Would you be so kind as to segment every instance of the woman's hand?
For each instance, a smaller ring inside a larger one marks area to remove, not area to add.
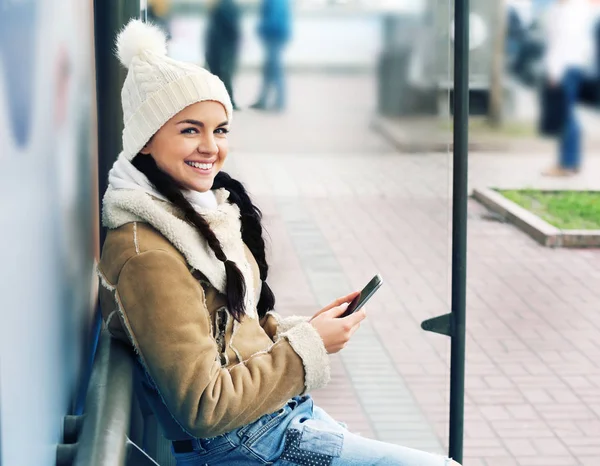
[[[356,330],[358,330],[361,321],[367,316],[364,308],[347,317],[339,318],[345,311],[348,306],[348,298],[350,301],[359,293],[354,293],[343,298],[340,298],[314,315],[310,322],[322,338],[327,353],[332,354],[337,352],[344,348]]]
[[[346,296],[337,299],[333,302],[316,313],[313,316],[309,321],[310,322],[318,316],[323,313],[335,307],[340,306],[344,304],[349,304],[354,298],[360,294],[360,292],[356,291]]]

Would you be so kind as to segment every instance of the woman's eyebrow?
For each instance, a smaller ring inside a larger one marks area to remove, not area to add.
[[[191,119],[186,119],[175,123],[178,124],[191,124],[199,127],[203,127],[205,126],[203,122],[197,120]],[[217,125],[218,128],[221,127],[225,126],[229,124],[229,120],[228,122],[227,120]]]
[[[200,121],[192,119],[186,119],[175,123],[178,124],[184,124],[182,123],[191,124],[200,127],[204,127],[204,123],[203,123]]]

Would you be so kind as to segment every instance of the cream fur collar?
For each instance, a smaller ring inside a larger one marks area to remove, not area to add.
[[[224,294],[226,281],[224,264],[216,258],[205,239],[188,223],[174,215],[175,208],[171,204],[158,200],[142,190],[117,189],[109,188],[104,196],[102,219],[103,225],[111,230],[131,222],[145,222],[153,226],[183,254],[190,266],[202,273],[217,290]],[[218,207],[214,209],[198,209],[219,240],[228,259],[234,261],[243,274],[246,286],[246,316],[256,317],[254,293],[254,282],[252,278],[252,270],[246,256],[241,234],[240,212],[238,207],[228,202],[229,192],[223,188],[215,191]]]

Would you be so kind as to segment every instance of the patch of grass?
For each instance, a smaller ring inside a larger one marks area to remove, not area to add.
[[[562,191],[552,192],[533,190],[500,190],[499,192],[510,200],[535,214],[556,227],[565,230],[569,229],[600,230],[600,192],[592,192]]]

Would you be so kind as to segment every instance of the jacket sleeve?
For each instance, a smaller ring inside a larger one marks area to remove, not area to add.
[[[260,324],[269,337],[274,341],[278,340],[280,336],[299,324],[310,321],[310,317],[306,316],[300,316],[292,315],[294,316],[283,317],[274,311],[270,311],[261,319]]]
[[[281,334],[273,345],[237,365],[226,368],[220,365],[216,343],[211,333],[210,320],[202,288],[189,272],[184,262],[168,253],[154,250],[142,253],[128,260],[120,273],[116,289],[116,296],[127,332],[149,374],[153,378],[169,411],[188,433],[199,438],[210,438],[247,424],[280,408],[289,398],[325,385],[329,379],[329,361],[323,343],[315,329],[308,322],[298,325]]]

